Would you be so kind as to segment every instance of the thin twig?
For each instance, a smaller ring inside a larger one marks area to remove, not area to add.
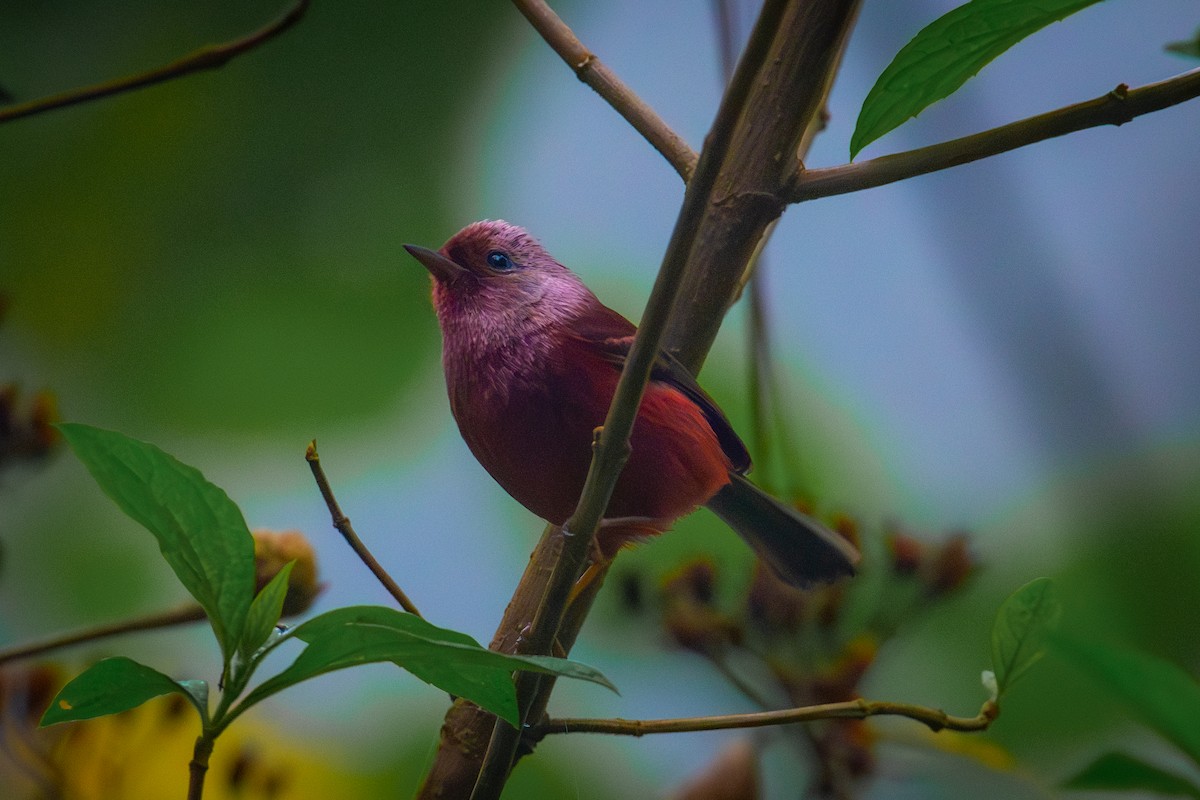
[[[205,46],[170,63],[148,71],[38,99],[0,109],[0,124],[9,121],[138,89],[201,71],[223,67],[230,60],[257,47],[291,27],[303,17],[311,0],[298,0],[295,4],[276,20],[262,28],[241,38],[222,44]]]
[[[757,483],[769,492],[778,491],[778,485],[772,481],[770,472],[767,468],[771,461],[769,418],[771,413],[768,400],[774,398],[770,386],[772,382],[771,375],[770,344],[768,339],[766,302],[763,290],[763,259],[761,255],[754,265],[754,273],[747,285],[749,300],[746,325],[747,369],[747,391],[749,404],[751,440],[753,444],[752,454],[757,468],[755,472]]]
[[[132,618],[127,620],[97,626],[48,638],[40,641],[18,645],[0,650],[0,665],[13,661],[29,658],[63,648],[94,641],[125,633],[166,628],[201,621],[207,617],[204,611],[198,604],[190,603],[176,609]]]
[[[714,0],[713,7],[721,77],[723,86],[727,85],[732,75],[736,64],[734,20],[734,10],[732,6],[732,0]]]
[[[759,485],[770,491],[775,484],[771,481],[769,467],[771,460],[769,419],[771,412],[769,406],[774,397],[773,361],[770,354],[769,328],[766,317],[767,311],[763,287],[765,263],[764,252],[767,241],[776,226],[770,226],[763,238],[763,242],[747,270],[748,276],[746,283],[749,299],[747,318],[747,375],[752,453],[755,460]],[[733,0],[714,0],[715,31],[723,84],[728,84],[736,64]]]
[[[574,733],[599,733],[634,736],[664,733],[692,732],[772,726],[829,719],[864,719],[868,717],[889,715],[906,717],[922,723],[935,732],[946,730],[972,732],[986,730],[999,714],[999,707],[992,701],[986,701],[976,717],[960,717],[949,715],[939,709],[900,703],[859,700],[773,711],[704,717],[653,720],[598,719],[552,719],[542,724],[532,726],[530,734],[535,740],[551,734]]]
[[[1134,89],[1122,84],[1103,96],[958,139],[908,151],[835,167],[799,171],[789,195],[789,202],[801,202],[875,187],[982,159],[1052,138],[1101,125],[1121,125],[1139,116],[1177,105],[1200,96],[1200,67],[1168,79]]]
[[[348,517],[342,512],[322,467],[316,448],[316,441],[312,440],[306,450],[305,456],[321,494],[331,515],[333,525],[343,537],[351,548],[404,610],[417,616],[422,615],[396,582],[371,553],[355,532]]]
[[[717,650],[713,650],[705,655],[724,679],[727,681],[745,697],[764,710],[770,709],[773,705],[758,690],[731,665],[723,652]]]
[[[543,0],[513,0],[514,4],[549,45],[571,68],[580,80],[594,90],[656,149],[664,156],[686,183],[692,177],[698,156],[683,139],[647,104],[579,40],[573,32]]]

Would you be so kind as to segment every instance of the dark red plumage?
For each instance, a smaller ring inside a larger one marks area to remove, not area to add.
[[[603,423],[636,327],[600,302],[576,276],[556,261],[525,230],[501,221],[483,221],[465,227],[438,252],[406,246],[434,277],[433,301],[443,333],[443,362],[452,411],[467,445],[488,472],[520,503],[549,522],[563,524],[576,508],[591,458],[592,431]],[[683,366],[664,354],[655,366],[631,435],[631,454],[612,496],[605,519],[623,522],[603,526],[597,537],[603,551],[610,556],[631,538],[663,531],[679,518],[706,503],[758,550],[786,580],[799,585],[852,573],[858,554],[840,537],[756,489],[740,475],[750,469],[750,455],[722,413]]]

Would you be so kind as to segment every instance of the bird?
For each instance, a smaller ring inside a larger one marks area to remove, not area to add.
[[[415,245],[403,246],[431,275],[433,305],[442,335],[442,362],[452,415],[469,449],[492,478],[526,509],[554,525],[564,525],[576,508],[591,461],[593,433],[604,421],[637,326],[601,302],[576,274],[554,259],[528,231],[502,220],[485,220],[468,224],[436,251]],[[762,491],[745,477],[752,465],[749,452],[720,408],[676,358],[659,352],[630,434],[630,452],[595,538],[601,558],[611,560],[622,547],[668,530],[674,522],[704,504],[742,537],[783,581],[800,588],[853,575],[860,555],[848,541],[808,515]]]

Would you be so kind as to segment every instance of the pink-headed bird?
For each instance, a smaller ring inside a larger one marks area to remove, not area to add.
[[[632,323],[602,303],[574,273],[559,263],[526,230],[502,221],[480,221],[464,227],[437,252],[408,244],[404,248],[433,275],[433,302],[443,337],[443,364],[452,413],[470,450],[490,475],[521,504],[541,518],[560,526],[574,513],[590,463],[593,430],[604,421],[636,329]],[[628,542],[666,530],[678,519],[704,504],[726,522],[786,581],[800,587],[853,574],[859,555],[847,541],[808,516],[766,494],[742,476],[752,467],[748,451],[719,408],[681,364],[664,352],[655,364],[630,437],[631,453],[615,487],[596,542],[607,559]]]

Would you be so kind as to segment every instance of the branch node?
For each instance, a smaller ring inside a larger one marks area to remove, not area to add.
[[[595,55],[589,51],[586,51],[582,58],[577,62],[572,65],[573,70],[575,71],[579,80],[584,81],[586,80],[583,73],[588,70],[596,59]]]
[[[1137,115],[1129,103],[1129,85],[1122,83],[1108,93],[1107,100],[1111,102],[1106,103],[1113,113],[1111,123],[1115,126],[1120,126],[1133,120]]]

